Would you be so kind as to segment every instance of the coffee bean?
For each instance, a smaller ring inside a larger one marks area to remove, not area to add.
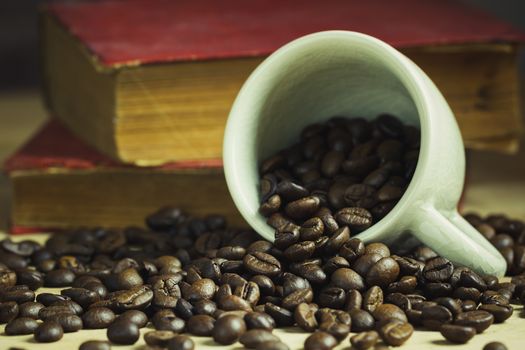
[[[13,301],[19,304],[30,301],[33,301],[35,298],[35,292],[24,285],[15,285],[17,286],[8,287],[1,291],[0,292],[0,301],[5,302]]]
[[[207,315],[194,315],[187,321],[186,326],[186,330],[191,334],[197,336],[211,336],[214,326],[216,320],[212,317]]]
[[[407,322],[407,317],[403,310],[394,304],[390,304],[382,304],[377,306],[372,314],[376,321],[382,321],[395,319],[400,321]]]
[[[371,313],[373,313],[383,302],[383,292],[380,287],[376,286],[373,286],[367,290],[363,297],[363,309]]]
[[[150,331],[144,334],[144,341],[145,341],[147,345],[164,348],[167,348],[169,341],[173,339],[177,334],[171,331]]]
[[[172,331],[176,333],[181,333],[184,329],[186,324],[184,319],[177,317],[174,312],[170,309],[163,309],[154,314],[152,318],[152,322],[156,330],[163,330]],[[178,312],[177,315],[181,315]]]
[[[247,311],[252,311],[252,307],[249,302],[236,295],[229,295],[220,299],[218,304],[220,308],[226,311],[242,310]]]
[[[348,290],[355,289],[360,291],[364,290],[365,286],[363,279],[360,275],[353,270],[349,268],[342,268],[335,270],[331,277],[331,282],[333,286],[341,288],[344,290]]]
[[[455,319],[454,324],[475,328],[477,333],[480,333],[487,329],[494,321],[494,316],[490,313],[486,311],[480,310],[476,310],[474,311],[470,311],[459,314]]]
[[[19,310],[18,317],[27,317],[35,319],[38,319],[38,314],[41,309],[44,308],[44,305],[38,302],[29,301],[19,305]]]
[[[441,325],[452,322],[453,318],[452,314],[446,307],[438,305],[434,305],[432,306],[428,306],[423,308],[421,317],[422,323],[425,327],[431,330],[436,331],[440,329]]]
[[[368,312],[364,310],[356,309],[351,309],[350,312],[352,326],[352,330],[358,332],[373,330],[375,327],[375,321],[373,316]]]
[[[442,335],[449,341],[455,343],[463,344],[468,342],[476,333],[475,329],[471,327],[457,325],[449,324],[442,324],[439,330]]]
[[[384,325],[379,329],[379,333],[384,342],[389,345],[394,346],[400,346],[410,338],[414,331],[413,327],[409,323],[401,321],[396,319],[389,322]]]
[[[317,239],[323,235],[325,228],[323,221],[318,217],[312,217],[304,222],[301,226],[299,230],[301,240],[306,241],[311,241]]]
[[[44,278],[44,285],[47,287],[66,287],[72,284],[75,278],[75,273],[68,269],[58,269],[47,272]]]
[[[246,269],[254,273],[269,276],[275,276],[281,272],[281,266],[280,262],[271,255],[266,253],[259,252],[255,252],[246,255],[243,260],[243,263]]]
[[[34,331],[34,339],[36,342],[43,343],[55,342],[59,340],[63,337],[63,330],[61,326],[57,322],[51,321],[45,321],[37,327]]]
[[[368,286],[372,286],[376,285],[383,288],[387,287],[391,283],[395,281],[399,277],[400,269],[398,263],[392,258],[388,257],[384,257],[374,264],[369,270],[366,275],[366,282]]]
[[[4,302],[0,303],[0,324],[4,324],[7,323],[17,317],[19,313],[19,307],[17,303],[13,301],[9,301],[11,302]]]
[[[310,303],[313,299],[314,293],[309,287],[308,289],[302,289],[295,291],[291,293],[282,300],[281,306],[289,310],[294,310],[296,306],[302,303]]]
[[[361,232],[365,230],[372,225],[372,216],[369,211],[364,208],[358,207],[349,207],[340,209],[335,215],[335,218],[340,225],[344,225],[349,227],[352,232]]]
[[[304,347],[305,350],[331,350],[337,345],[337,341],[335,337],[326,332],[321,331],[317,331],[312,334],[305,340]]]
[[[335,287],[326,287],[328,288],[323,288],[319,294],[318,298],[318,302],[321,307],[327,307],[339,309],[345,304],[346,299],[346,295],[345,291],[341,288]]]
[[[275,321],[271,316],[263,312],[249,312],[244,316],[244,320],[248,329],[262,329],[272,331],[276,326]]]
[[[482,310],[488,312],[494,316],[494,322],[497,323],[501,323],[508,319],[513,313],[513,307],[509,305],[486,304],[483,304],[477,309]]]
[[[329,256],[337,253],[340,249],[350,238],[350,230],[345,225],[334,232],[330,238],[329,238],[324,247],[324,252]]]
[[[5,330],[6,335],[22,335],[31,334],[35,331],[38,326],[38,324],[36,320],[32,318],[26,317],[19,317],[14,319],[7,323]]]
[[[44,276],[41,272],[34,270],[25,268],[27,269],[20,269],[16,271],[17,284],[22,285],[27,285],[30,289],[34,291],[43,286],[44,282]],[[2,284],[0,281],[0,285]]]
[[[47,318],[46,321],[53,321],[59,324],[62,328],[65,333],[71,332],[75,332],[83,328],[83,324],[82,320],[79,316],[72,314],[57,314]]]
[[[63,295],[68,296],[72,300],[76,302],[84,308],[85,308],[94,303],[100,300],[100,295],[93,291],[84,288],[80,288],[70,288],[64,289],[60,292],[62,296]]]
[[[288,203],[285,207],[285,212],[287,216],[293,219],[303,219],[311,217],[320,207],[321,202],[318,197],[314,196],[308,196]]]
[[[428,260],[423,270],[423,275],[425,279],[431,282],[445,282],[451,277],[454,268],[451,262],[446,259],[442,257],[438,257]]]
[[[142,328],[146,326],[148,322],[149,321],[147,316],[144,312],[137,310],[128,310],[123,313],[118,317],[117,321],[121,321],[130,322],[135,324],[140,328]]]
[[[350,311],[356,309],[360,309],[362,308],[363,298],[360,292],[354,289],[347,292],[346,297],[345,305],[344,310]]]
[[[109,342],[105,341],[94,340],[90,340],[84,342],[80,345],[79,350],[110,350],[111,346]]]
[[[88,309],[82,316],[84,328],[89,329],[98,329],[107,328],[115,320],[115,316],[114,312],[110,309],[105,307],[96,307]]]
[[[301,303],[295,308],[294,313],[294,319],[298,326],[307,332],[311,332],[317,329],[318,325],[315,314],[319,308],[313,304]]]
[[[246,331],[246,325],[244,321],[241,317],[233,315],[228,315],[219,318],[216,322],[212,332],[213,338],[217,343],[224,345],[228,345],[232,344],[238,340]]]
[[[365,246],[361,240],[354,238],[347,241],[341,248],[338,254],[345,258],[348,262],[352,263],[365,254]]]
[[[355,335],[350,338],[350,342],[352,346],[356,348],[358,350],[366,350],[371,348],[374,347],[377,342],[379,338],[378,332],[374,331],[368,331],[366,332],[362,332]]]
[[[333,336],[339,342],[340,342],[345,339],[348,335],[350,331],[350,326],[345,324],[340,323],[335,321],[325,321],[327,322],[322,322],[319,326],[319,330],[327,333]]]
[[[312,241],[303,241],[291,245],[284,251],[284,255],[288,260],[293,261],[302,261],[311,257],[315,250],[315,243]]]
[[[486,344],[483,348],[483,350],[507,350],[507,348],[503,343],[495,341],[496,342],[490,342]]]
[[[272,303],[266,303],[265,306],[264,311],[271,316],[279,327],[288,327],[294,325],[294,320],[292,312],[284,308],[278,306]]]
[[[176,335],[175,337],[170,340],[169,339],[168,346],[167,345],[168,350],[194,350],[195,346],[194,342],[190,337],[183,335]]]
[[[36,296],[36,301],[41,303],[45,306],[49,306],[54,303],[58,301],[72,300],[71,299],[70,297],[49,293],[40,293],[40,294]]]
[[[250,349],[254,349],[260,344],[264,342],[278,342],[281,340],[269,331],[260,329],[255,329],[244,332],[238,341],[246,348]]]
[[[131,345],[137,342],[140,336],[139,327],[135,323],[128,321],[116,321],[110,325],[107,329],[107,336],[110,341],[116,344],[123,345]]]

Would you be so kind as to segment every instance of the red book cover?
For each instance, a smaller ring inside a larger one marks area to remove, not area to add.
[[[4,170],[9,173],[15,171],[57,168],[78,169],[91,169],[105,167],[135,167],[132,165],[126,165],[115,161],[99,152],[85,143],[77,137],[56,119],[51,119],[24,145],[8,159],[4,164]],[[150,167],[172,170],[195,168],[222,168],[222,160],[219,159],[215,160],[174,162],[167,163],[159,167]],[[148,169],[144,167],[137,167],[137,169]]]
[[[525,40],[523,33],[485,13],[451,0],[401,0],[393,2],[382,0],[307,0],[295,1],[267,0],[129,0],[125,1],[108,1],[53,3],[48,6],[48,11],[76,37],[82,42],[101,64],[111,66],[193,60],[223,59],[237,57],[266,56],[284,44],[300,36],[323,30],[350,30],[362,32],[379,38],[396,47],[410,47],[428,45],[506,42],[521,42]]]

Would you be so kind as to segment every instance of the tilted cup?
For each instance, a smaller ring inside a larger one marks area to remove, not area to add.
[[[223,155],[225,175],[230,192],[239,211],[256,232],[270,241],[274,241],[274,231],[258,211],[260,203],[258,166],[262,160],[297,141],[302,128],[315,122],[322,122],[333,116],[356,116],[372,119],[383,112],[395,115],[406,124],[417,126],[421,131],[421,148],[415,173],[405,193],[391,212],[378,222],[357,236],[365,242],[380,241],[392,244],[409,241],[410,234],[443,256],[458,264],[469,267],[480,273],[502,276],[507,266],[502,256],[482,235],[459,215],[456,208],[462,191],[465,172],[465,159],[463,143],[456,121],[446,101],[428,76],[404,55],[380,40],[360,33],[344,31],[328,31],[305,36],[285,45],[270,56],[251,74],[240,91],[231,110],[225,131]]]

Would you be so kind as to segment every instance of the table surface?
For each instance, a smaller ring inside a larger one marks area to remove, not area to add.
[[[522,150],[519,154],[511,156],[481,152],[468,152],[467,189],[464,200],[463,211],[475,210],[483,214],[497,212],[507,213],[511,217],[525,219],[525,151]],[[0,93],[0,162],[24,142],[46,119],[46,111],[36,90],[18,92]],[[494,325],[482,334],[476,336],[466,345],[454,345],[452,349],[482,349],[485,344],[491,341],[500,341],[505,343],[510,350],[525,349],[525,312],[522,306],[516,306],[513,316],[503,324]],[[81,330],[80,332],[65,334],[61,342],[46,344],[38,344],[33,341],[32,336],[10,336],[0,335],[0,349],[15,347],[27,349],[77,349],[82,342],[95,339],[106,340],[105,330]],[[439,349],[448,344],[438,332],[417,331],[402,348],[407,350],[416,349]],[[301,349],[308,334],[296,328],[274,331],[292,349]],[[9,186],[5,176],[0,176],[0,231],[6,228],[8,208]],[[210,338],[194,337],[198,349],[215,349],[219,346]],[[17,236],[15,239],[34,239],[40,241],[45,240],[46,234]],[[140,349],[145,347],[142,337],[134,346],[114,346],[119,349]],[[350,345],[347,338],[336,349],[348,349]],[[241,349],[241,345],[237,343],[224,349]],[[142,334],[150,330],[144,327]],[[0,233],[0,238],[5,237],[5,233]],[[50,291],[50,289],[43,289],[39,292]],[[3,335],[3,325],[0,330]]]

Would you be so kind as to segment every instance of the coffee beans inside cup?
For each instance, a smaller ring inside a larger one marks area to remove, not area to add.
[[[275,244],[281,249],[292,247],[289,256],[308,255],[322,244],[327,253],[336,252],[349,236],[362,232],[386,216],[403,195],[415,171],[419,154],[420,134],[416,127],[405,125],[394,116],[383,114],[373,121],[357,118],[335,117],[322,124],[314,124],[305,128],[300,135],[300,141],[264,160],[260,166],[260,213],[268,218],[267,223],[275,229]]]
[[[64,333],[90,328],[107,328],[107,339],[114,344],[135,344],[144,326],[152,328],[143,332],[144,340],[149,346],[174,350],[191,350],[197,347],[195,337],[208,336],[218,345],[239,343],[252,349],[289,350],[288,339],[275,335],[274,328],[295,327],[311,333],[304,342],[305,349],[331,349],[342,342],[361,350],[369,349],[379,342],[394,346],[409,342],[415,328],[439,331],[449,343],[465,343],[477,334],[484,332],[494,323],[505,322],[514,312],[513,304],[525,300],[525,275],[518,262],[512,262],[511,271],[516,275],[508,282],[500,282],[495,276],[482,276],[467,268],[456,266],[423,245],[403,255],[380,242],[368,244],[350,236],[348,227],[339,227],[325,237],[323,245],[301,242],[285,245],[283,240],[275,244],[262,240],[253,231],[229,228],[222,217],[213,215],[197,219],[175,208],[163,208],[146,218],[148,228],[129,227],[122,230],[84,229],[50,236],[44,246],[27,240],[16,243],[8,239],[0,241],[0,322],[6,324],[5,336],[32,334],[36,342],[60,341]],[[484,218],[470,213],[466,218],[477,226],[494,224],[495,235],[507,233],[514,239],[513,249],[519,250],[521,233],[525,226],[523,222],[493,215]],[[55,286],[58,280],[65,284],[53,293],[41,293],[39,287],[33,289],[18,282],[18,273],[26,277],[28,270],[42,277],[44,287]],[[108,341],[87,341],[80,346],[81,350],[110,349]],[[313,232],[305,229],[297,233],[309,235]]]

